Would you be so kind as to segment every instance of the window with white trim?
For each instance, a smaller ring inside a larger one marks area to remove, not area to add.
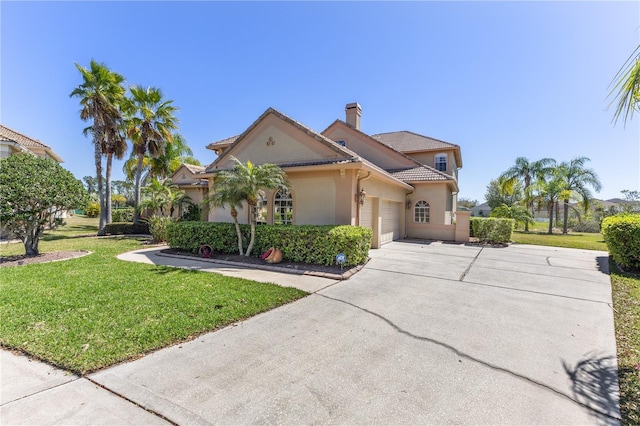
[[[274,197],[274,224],[293,224],[293,199],[291,194],[288,190],[282,189],[277,191]]]
[[[419,200],[421,201],[416,202],[414,206],[414,223],[430,223],[430,207],[428,203],[423,200]]]
[[[435,156],[434,163],[434,167],[438,170],[444,172],[448,171],[447,170],[447,154],[436,154]]]

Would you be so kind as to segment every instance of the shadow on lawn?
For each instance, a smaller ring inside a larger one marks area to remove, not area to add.
[[[605,424],[617,424],[620,418],[619,401],[618,370],[615,356],[598,356],[592,353],[587,355],[574,366],[569,365],[563,361],[563,366],[566,373],[572,381],[572,389],[575,400],[592,409],[591,414],[601,422]]]
[[[189,269],[179,268],[167,266],[157,266],[152,270],[157,274],[161,275],[176,274],[194,274],[200,272],[195,269]]]

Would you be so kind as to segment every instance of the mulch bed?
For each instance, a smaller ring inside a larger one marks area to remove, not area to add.
[[[36,256],[17,255],[9,256],[0,256],[0,267],[18,266],[38,263],[42,263],[70,259],[80,257],[89,253],[83,250],[79,251],[63,251],[47,253],[42,253]]]
[[[335,274],[340,275],[349,271],[353,267],[345,267],[341,269],[338,265],[327,266],[288,261],[284,260],[276,264],[269,264],[259,257],[220,253],[214,252],[207,260],[221,260],[243,264],[248,266],[257,265],[269,265],[277,267],[290,269],[302,272],[307,271],[320,273]],[[201,255],[186,251],[175,249],[164,249],[162,253],[179,255],[193,257],[205,260]]]

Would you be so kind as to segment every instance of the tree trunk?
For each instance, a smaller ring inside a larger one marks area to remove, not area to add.
[[[104,197],[102,173],[102,166],[101,162],[102,156],[101,146],[99,138],[100,131],[94,130],[94,158],[96,169],[97,187],[99,198],[100,210],[98,231],[97,235],[101,236],[105,235],[106,213],[104,210]]]
[[[252,250],[255,242],[255,227],[256,227],[255,223],[254,206],[249,206],[250,213],[249,218],[250,216],[250,240],[245,256],[250,256]]]
[[[140,213],[139,209],[141,194],[141,182],[144,154],[138,154],[138,161],[136,171],[135,182],[134,205],[134,212],[133,223],[140,223]]]
[[[548,206],[549,216],[549,223],[548,234],[552,234],[553,228],[553,219],[554,203],[552,202],[550,202]]]
[[[105,175],[106,179],[105,186],[105,211],[106,209],[105,218],[107,224],[112,223],[112,217],[111,194],[111,184],[112,162],[113,154],[110,152],[108,152],[106,160],[106,168]]]
[[[30,257],[33,256],[37,256],[39,253],[39,239],[40,235],[39,228],[41,227],[37,226],[33,227],[29,226],[26,233],[25,232],[23,243],[24,243],[25,251],[26,255]]]
[[[563,234],[567,234],[568,232],[568,223],[569,203],[569,199],[565,199],[564,201],[563,224]]]
[[[239,255],[243,255],[242,240],[242,236],[241,232],[237,218],[238,214],[237,210],[235,208],[231,208],[231,215],[234,220],[235,227],[237,235],[238,243]]]

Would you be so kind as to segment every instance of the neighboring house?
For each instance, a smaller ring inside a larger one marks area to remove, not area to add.
[[[38,140],[29,137],[13,130],[3,125],[0,125],[0,158],[5,158],[19,152],[29,152],[40,157],[50,158],[59,163],[63,162],[62,158],[51,148]]]
[[[171,177],[172,183],[178,186],[181,190],[185,191],[185,195],[189,197],[194,204],[200,205],[207,195],[208,191],[208,179],[199,177],[205,172],[205,167],[183,163],[173,174]],[[207,213],[203,208],[202,220],[207,220]],[[176,215],[181,213],[176,211]]]
[[[471,216],[474,217],[490,217],[491,211],[493,210],[489,207],[488,203],[485,203],[478,205],[471,208]]]
[[[250,161],[256,164],[271,163],[279,165],[285,172],[292,185],[291,191],[263,191],[256,214],[258,222],[272,224],[347,224],[368,227],[373,230],[372,248],[377,248],[386,243],[400,238],[433,239],[466,242],[469,236],[469,212],[456,212],[458,169],[462,167],[461,150],[457,145],[406,131],[369,135],[360,131],[361,107],[356,103],[346,105],[346,121],[336,120],[322,132],[317,132],[270,107],[240,135],[209,144],[207,148],[212,150],[219,156],[199,178],[209,178],[209,188],[214,188],[215,172],[233,167],[232,156],[243,162]],[[231,221],[230,211],[223,209],[214,209],[208,215],[210,221]],[[238,216],[241,222],[248,223],[249,214],[247,208]]]
[[[41,157],[50,158],[59,163],[63,162],[62,158],[51,148],[47,145],[37,140],[15,131],[5,126],[0,124],[0,158],[6,158],[17,153],[26,152]],[[0,226],[0,238],[8,238],[9,232]],[[66,217],[66,212],[61,212],[56,215],[62,218]]]

